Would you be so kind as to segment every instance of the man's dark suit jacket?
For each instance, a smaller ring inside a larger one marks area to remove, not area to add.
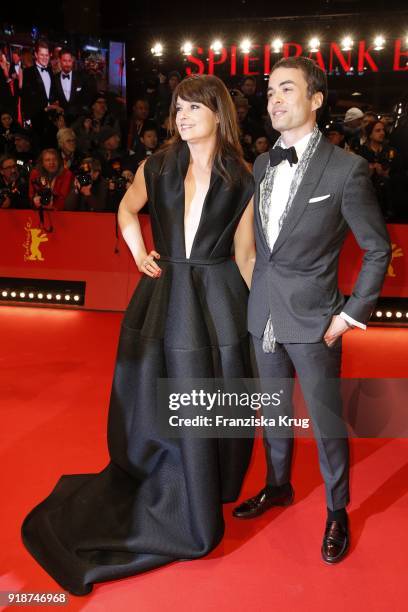
[[[312,158],[271,252],[264,236],[259,210],[260,184],[264,177],[269,157],[267,153],[260,155],[254,163],[255,189],[255,226],[257,254],[248,307],[248,328],[254,336],[261,339],[270,313],[277,341],[283,343],[312,343],[321,341],[333,315],[343,311],[355,320],[363,323],[367,322],[378,298],[390,258],[390,242],[369,175],[367,162],[359,156],[345,152],[322,137]],[[340,251],[350,228],[360,247],[365,251],[361,269],[350,296],[346,301],[338,288],[338,263]]]
[[[36,65],[23,69],[23,84],[21,93],[22,107],[22,111],[24,120],[34,120],[39,117],[47,106],[57,100],[57,94],[55,82],[55,78],[50,67],[47,71],[51,79],[50,95],[47,99],[46,91],[39,72]]]
[[[57,96],[60,106],[64,109],[64,113],[69,123],[89,110],[96,95],[97,89],[95,80],[84,72],[74,70],[71,74],[72,79],[70,100],[67,102],[61,83],[61,73],[57,74],[55,78]]]

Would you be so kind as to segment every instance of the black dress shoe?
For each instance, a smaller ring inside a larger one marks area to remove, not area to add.
[[[294,496],[294,490],[290,484],[284,490],[280,490],[274,487],[267,486],[263,489],[255,496],[248,499],[238,506],[233,511],[233,516],[237,518],[249,519],[259,516],[272,507],[279,506],[288,506],[293,502]]]
[[[345,556],[349,546],[349,537],[348,526],[338,521],[327,521],[321,551],[323,560],[330,565],[338,562]]]

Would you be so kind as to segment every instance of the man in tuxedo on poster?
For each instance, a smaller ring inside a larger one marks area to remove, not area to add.
[[[380,292],[390,257],[389,237],[372,187],[366,161],[359,156],[349,154],[328,142],[317,127],[316,115],[324,106],[327,96],[327,75],[311,60],[300,56],[277,61],[270,74],[268,90],[268,110],[273,128],[282,134],[272,149],[257,158],[254,165],[255,190],[255,225],[257,256],[252,281],[248,314],[248,325],[253,341],[258,374],[261,379],[287,379],[289,399],[281,407],[285,414],[293,416],[291,396],[294,375],[296,371],[312,424],[318,448],[320,469],[325,484],[327,515],[321,551],[324,562],[332,564],[341,561],[349,548],[349,527],[346,507],[349,502],[349,450],[346,428],[341,417],[342,407],[339,384],[342,350],[342,336],[353,327],[365,329]],[[264,442],[267,465],[266,487],[234,509],[236,518],[254,518],[272,507],[289,505],[295,498],[290,480],[294,435],[279,435],[265,427]],[[340,250],[350,228],[365,254],[359,274],[350,297],[346,300],[338,289],[337,269]],[[335,434],[326,435],[329,415],[333,415],[336,426]]]

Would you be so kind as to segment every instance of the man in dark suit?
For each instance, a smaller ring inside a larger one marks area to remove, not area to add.
[[[40,139],[47,120],[46,110],[57,102],[57,95],[55,83],[55,78],[49,65],[50,55],[49,46],[46,41],[39,40],[35,46],[35,61],[34,65],[23,70],[23,79],[21,95],[23,120],[27,125],[31,125],[36,134]]]
[[[264,384],[269,384],[266,379],[285,379],[280,410],[283,417],[293,416],[291,392],[296,371],[311,419],[318,447],[320,468],[325,485],[328,514],[321,552],[325,563],[336,563],[345,556],[349,543],[349,531],[346,507],[349,501],[349,455],[347,431],[341,416],[342,409],[339,385],[343,335],[352,327],[365,328],[378,297],[390,258],[389,239],[371,183],[366,161],[331,144],[322,135],[316,125],[316,111],[323,107],[327,94],[326,74],[311,60],[299,56],[278,61],[271,72],[268,90],[268,110],[273,126],[282,135],[272,150],[257,157],[254,167],[256,185],[255,200],[255,224],[257,255],[249,300],[248,325],[253,339],[258,373]],[[293,436],[265,427],[264,440],[267,463],[266,486],[254,497],[234,509],[237,518],[254,518],[274,506],[288,505],[293,501],[294,493],[290,482]],[[347,302],[337,287],[337,269],[339,254],[349,228],[365,253],[361,270],[350,297]]]
[[[56,87],[59,104],[64,110],[66,124],[69,125],[81,115],[89,111],[97,92],[96,83],[92,77],[83,72],[74,69],[74,57],[71,51],[64,47],[60,52],[60,59],[61,71],[56,77]]]

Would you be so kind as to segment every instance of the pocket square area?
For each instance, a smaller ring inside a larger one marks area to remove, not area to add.
[[[313,203],[322,201],[329,198],[331,195],[332,194],[328,194],[326,195],[320,196],[309,199],[309,203]]]

